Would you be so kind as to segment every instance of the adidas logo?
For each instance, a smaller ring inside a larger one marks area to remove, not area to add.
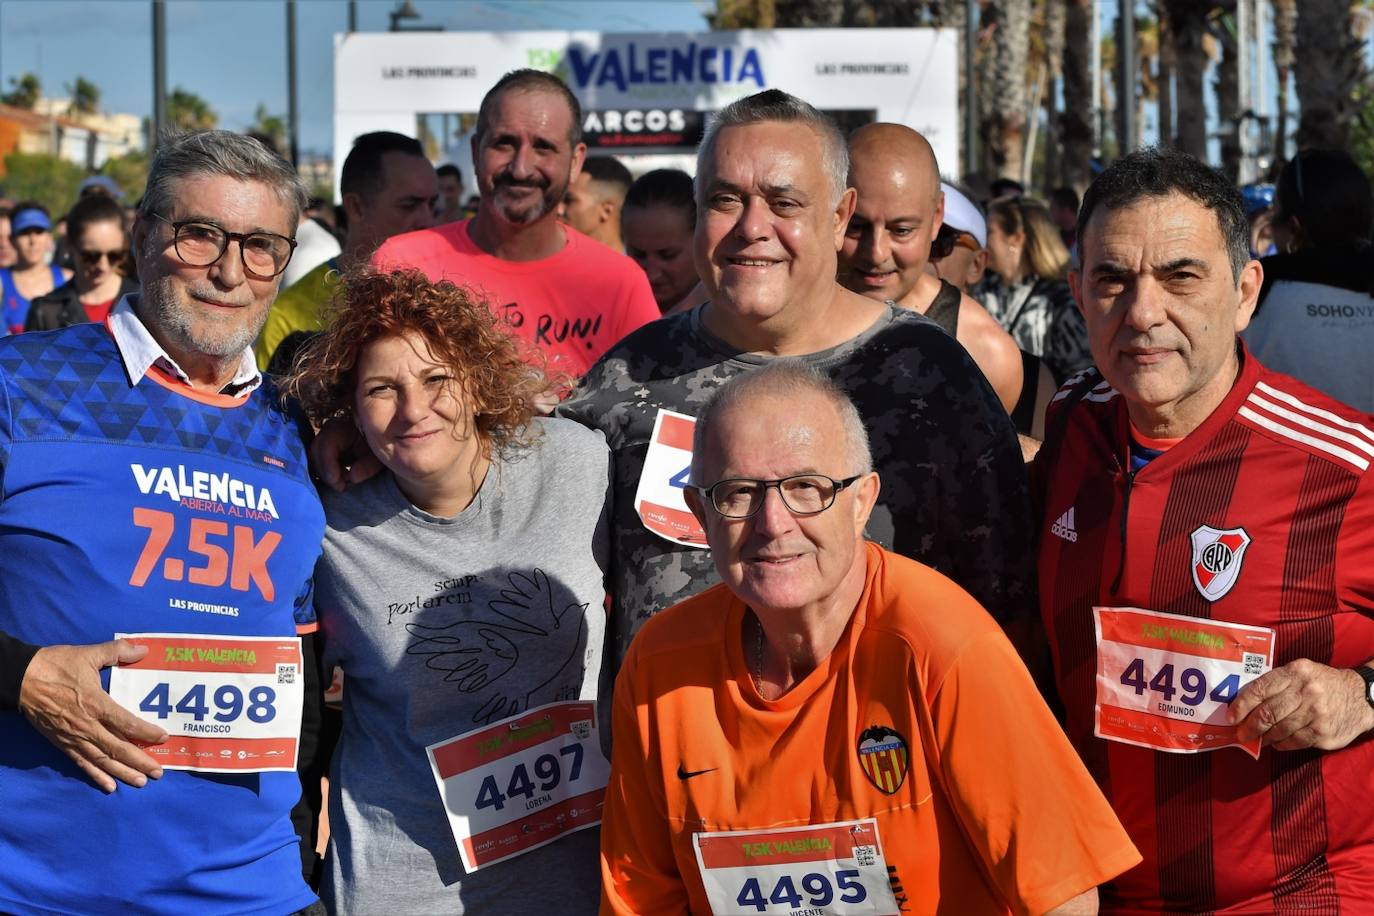
[[[1078,534],[1075,529],[1074,520],[1075,509],[1071,507],[1054,522],[1051,527],[1051,534],[1070,542],[1077,542]]]

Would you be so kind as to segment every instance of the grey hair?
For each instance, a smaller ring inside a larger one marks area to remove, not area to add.
[[[848,186],[849,156],[846,138],[832,119],[805,101],[778,89],[769,89],[735,101],[719,111],[710,119],[697,153],[698,203],[702,194],[701,179],[712,171],[706,167],[711,162],[720,130],[727,127],[748,125],[766,122],[796,123],[808,126],[819,135],[822,147],[822,164],[832,187],[832,205],[837,204]]]
[[[798,359],[778,359],[760,368],[735,377],[710,395],[695,421],[691,478],[695,486],[706,486],[712,483],[701,479],[700,466],[710,428],[718,419],[720,413],[750,398],[767,396],[774,399],[793,397],[799,394],[816,394],[831,402],[839,415],[845,441],[847,469],[845,476],[869,473],[873,468],[869,437],[860,414],[848,394],[832,380]]]
[[[139,208],[140,217],[167,216],[174,195],[173,183],[181,179],[206,175],[224,176],[243,181],[256,181],[267,185],[287,208],[291,218],[289,234],[293,235],[308,201],[307,190],[294,169],[287,161],[253,138],[224,130],[202,130],[165,135],[160,138],[150,169],[145,192]]]

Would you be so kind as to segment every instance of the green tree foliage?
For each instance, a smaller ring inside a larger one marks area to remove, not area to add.
[[[716,12],[707,16],[713,28],[719,30],[785,27],[872,27],[951,26],[962,19],[959,0],[717,0]]]
[[[1367,175],[1374,181],[1374,80],[1365,79],[1355,93],[1355,108],[1356,116],[1350,127],[1350,153]]]
[[[3,180],[6,194],[15,199],[30,199],[39,201],[55,216],[65,213],[77,197],[80,182],[87,176],[85,170],[70,162],[48,154],[12,152],[5,157],[6,174]]]
[[[0,96],[0,102],[5,104],[32,110],[41,96],[41,84],[37,74],[27,72],[18,77],[11,77],[10,82],[13,87],[11,91]]]
[[[265,105],[260,103],[256,107],[254,118],[254,123],[247,128],[249,132],[259,134],[270,139],[275,150],[287,156],[289,148],[287,126],[284,116],[269,114]]]
[[[71,97],[71,112],[82,114],[94,114],[98,112],[101,98],[101,91],[94,83],[81,76],[77,76],[73,84],[69,84],[66,88]]]
[[[113,179],[123,191],[125,203],[133,204],[141,198],[147,182],[149,163],[148,153],[138,150],[121,157],[108,159],[101,167],[100,173]]]
[[[173,129],[182,131],[213,128],[217,126],[219,119],[217,114],[206,101],[196,94],[176,86],[167,97],[167,121]]]

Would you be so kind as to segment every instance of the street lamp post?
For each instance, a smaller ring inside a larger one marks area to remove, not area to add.
[[[153,127],[148,144],[150,151],[156,148],[159,138],[167,130],[166,76],[165,0],[153,0],[152,9],[153,41]]]
[[[966,175],[978,171],[977,148],[977,130],[976,55],[977,45],[976,32],[978,9],[978,0],[966,0],[966,18],[964,34],[965,102],[964,170]]]
[[[296,50],[296,7],[295,0],[286,0],[286,32],[287,54],[289,152],[292,166],[299,166],[298,90]]]

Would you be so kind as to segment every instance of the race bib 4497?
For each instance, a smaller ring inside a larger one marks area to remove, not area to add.
[[[1246,743],[1237,740],[1236,726],[1227,723],[1227,707],[1243,686],[1271,669],[1274,653],[1274,634],[1271,629],[1133,608],[1094,608],[1097,649],[1095,734],[1102,738],[1181,754],[1238,746],[1258,759],[1261,739]]]

